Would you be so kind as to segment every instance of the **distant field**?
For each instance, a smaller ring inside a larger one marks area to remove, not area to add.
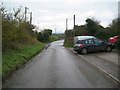
[[[50,36],[49,41],[52,42],[57,40],[64,39],[64,34],[54,34]]]

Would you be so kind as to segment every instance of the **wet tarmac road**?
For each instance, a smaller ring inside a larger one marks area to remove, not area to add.
[[[63,42],[63,40],[59,41],[58,41],[51,43],[50,47],[48,49],[44,50],[39,54],[32,59],[31,61],[26,64],[24,68],[22,68],[12,75],[11,79],[10,79],[3,84],[3,88],[113,88],[118,87],[116,83],[112,80],[101,73],[95,69],[87,63],[81,58],[77,56],[71,52],[67,49],[62,46]]]

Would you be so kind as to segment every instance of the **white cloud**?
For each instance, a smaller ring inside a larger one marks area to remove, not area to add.
[[[40,29],[47,28],[53,29],[53,32],[56,27],[57,29],[57,31],[60,32],[64,32],[65,28],[65,21],[67,17],[68,19],[68,29],[74,28],[73,27],[73,16],[75,13],[76,17],[76,24],[78,25],[85,24],[85,20],[89,17],[93,17],[99,21],[101,21],[101,25],[106,26],[111,23],[112,20],[117,17],[118,5],[117,1],[119,0],[114,0],[114,3],[113,0],[105,0],[107,1],[100,0],[96,1],[96,0],[62,0],[38,0],[40,1],[34,0],[27,0],[27,1],[23,0],[18,3],[16,0],[3,0],[7,2],[5,4],[7,8],[18,7],[21,5],[24,7],[26,6],[29,7],[29,12],[32,11],[33,13],[33,24],[39,25]],[[29,1],[33,1],[31,2],[27,2]],[[12,2],[13,1],[15,2]]]
[[[63,2],[70,3],[71,4],[77,2],[75,3],[84,2],[118,2],[120,0],[113,0],[115,1],[111,0],[96,0],[98,1],[94,0],[22,0],[18,1],[14,0],[4,0],[4,2]]]

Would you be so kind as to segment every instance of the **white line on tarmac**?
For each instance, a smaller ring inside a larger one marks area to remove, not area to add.
[[[104,70],[102,69],[98,66],[93,63],[89,62],[89,60],[84,57],[83,56],[76,53],[75,51],[71,50],[72,52],[76,54],[80,57],[81,57],[93,66],[108,76],[118,83],[120,84],[120,80],[115,77]],[[69,48],[69,50],[70,50],[70,49]]]

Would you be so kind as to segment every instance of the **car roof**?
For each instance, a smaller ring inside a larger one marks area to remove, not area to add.
[[[88,39],[95,38],[94,36],[77,36],[74,38],[78,38],[78,40],[84,40]]]

